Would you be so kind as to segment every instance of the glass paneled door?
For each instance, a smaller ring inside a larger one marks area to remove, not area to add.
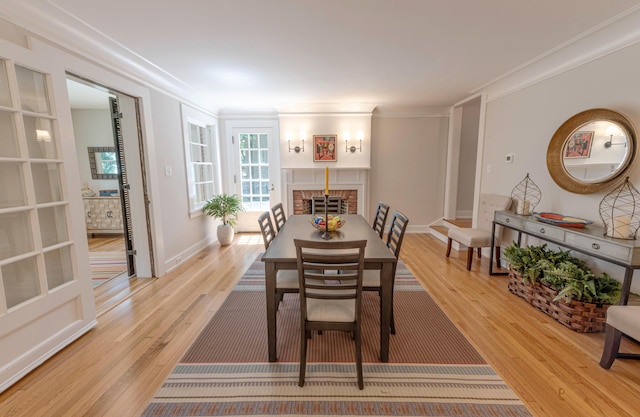
[[[59,98],[65,94],[64,68],[56,62],[32,54],[27,49],[15,48],[0,41],[4,56],[0,61],[0,393],[10,384],[87,331],[95,324],[95,308],[86,259],[86,247],[78,243],[82,235],[72,223],[81,213],[79,181],[76,176],[75,149],[68,118],[59,112],[63,102]]]
[[[270,210],[272,204],[275,187],[274,179],[277,175],[273,172],[275,164],[272,160],[272,128],[236,128],[233,132],[233,141],[235,150],[237,167],[234,179],[237,194],[241,194],[244,211],[238,217],[238,232],[259,231],[257,218],[262,212]]]

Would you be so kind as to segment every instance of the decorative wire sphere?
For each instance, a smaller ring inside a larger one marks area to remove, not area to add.
[[[637,205],[640,201],[640,193],[629,181],[627,176],[624,182],[605,195],[599,206],[599,213],[605,227],[605,236],[621,239],[634,240],[637,232],[640,227],[640,212]]]
[[[516,203],[516,214],[526,215],[530,215],[533,213],[534,209],[541,200],[541,190],[530,178],[528,172],[524,179],[516,185],[512,191],[511,196]]]

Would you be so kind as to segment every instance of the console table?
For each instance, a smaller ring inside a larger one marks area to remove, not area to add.
[[[496,226],[502,226],[518,232],[517,242],[520,246],[523,233],[577,252],[585,254],[625,268],[625,273],[621,293],[620,304],[627,305],[634,270],[640,268],[640,243],[636,240],[628,240],[609,238],[604,235],[604,228],[592,225],[580,228],[561,227],[539,221],[533,216],[518,215],[511,211],[496,211],[493,220],[489,270],[490,275],[506,274],[502,272],[493,272],[493,257],[495,244],[494,239]]]

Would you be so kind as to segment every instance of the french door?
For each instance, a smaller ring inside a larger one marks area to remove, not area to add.
[[[79,180],[75,174],[78,170],[69,113],[64,113],[66,92],[65,70],[50,60],[0,41],[0,351],[0,392],[43,361],[95,325],[95,309],[88,265],[88,252],[82,232],[72,227],[73,219],[82,217]]]
[[[232,140],[235,159],[233,180],[235,192],[241,196],[244,210],[239,214],[237,228],[238,232],[252,232],[259,231],[257,219],[262,212],[269,210],[279,195],[277,163],[277,152],[273,142],[273,129],[269,127],[250,127],[246,128],[238,127],[232,129]]]

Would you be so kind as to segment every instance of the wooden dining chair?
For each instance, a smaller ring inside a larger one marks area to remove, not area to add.
[[[278,305],[283,299],[285,293],[297,293],[299,290],[297,270],[278,270],[276,277],[276,294],[278,298]],[[265,211],[258,217],[258,221],[263,238],[265,249],[268,249],[272,242],[276,238],[276,233],[269,212]]]
[[[265,211],[258,217],[258,221],[264,242],[265,250],[270,246],[271,242],[275,239],[276,233],[269,212]]]
[[[386,243],[387,247],[392,251],[396,259],[393,265],[392,278],[393,276],[393,285],[395,285],[395,276],[402,244],[409,220],[402,212],[394,211],[390,229],[387,236]],[[381,296],[381,270],[365,270],[363,280],[363,291],[376,291]],[[391,303],[390,331],[392,335],[396,333],[393,307],[393,294],[392,292]],[[382,313],[382,308],[379,309]]]
[[[344,214],[348,213],[348,204],[341,197],[337,196],[329,196],[327,203],[327,210],[328,214],[336,215],[340,214]],[[317,215],[322,215],[325,213],[324,196],[312,196],[312,214]]]
[[[362,286],[366,240],[325,242],[294,239],[296,249],[300,295],[300,356],[299,387],[304,386],[307,360],[307,344],[314,330],[319,331],[333,330],[350,332],[355,341],[355,353],[358,388],[363,389],[361,334]],[[340,280],[330,279],[323,272],[341,270]]]
[[[372,228],[378,233],[381,239],[383,238],[384,231],[390,206],[382,201],[378,201],[377,207],[374,219],[372,224]]]
[[[271,210],[273,214],[276,230],[278,232],[280,231],[281,227],[285,224],[286,220],[286,215],[285,215],[282,203],[278,203],[271,207]]]

